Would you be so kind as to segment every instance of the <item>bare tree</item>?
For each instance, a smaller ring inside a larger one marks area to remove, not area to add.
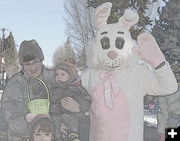
[[[87,0],[66,0],[64,4],[64,5],[66,16],[65,18],[67,29],[68,38],[69,37],[71,38],[72,46],[75,48],[77,57],[79,63],[77,64],[82,65],[84,65],[86,61],[84,57],[85,57],[84,52],[85,52],[85,48],[87,44],[88,39],[94,36],[94,29],[92,23],[92,11],[93,9],[89,7],[87,7]],[[85,61],[82,61],[83,60]]]

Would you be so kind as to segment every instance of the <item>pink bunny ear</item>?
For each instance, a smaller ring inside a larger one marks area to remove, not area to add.
[[[139,21],[139,15],[135,12],[129,9],[126,9],[123,16],[119,19],[119,22],[120,26],[121,26],[129,30],[129,29]]]
[[[96,8],[94,20],[95,21],[95,25],[96,29],[98,29],[104,25],[108,24],[107,23],[107,20],[109,16],[111,11],[112,3],[108,2],[107,2],[105,3],[104,3],[98,7]]]

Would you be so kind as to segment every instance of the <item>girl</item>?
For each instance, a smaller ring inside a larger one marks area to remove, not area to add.
[[[31,141],[53,141],[53,136],[54,126],[53,122],[50,117],[51,116],[45,115],[38,115],[31,121],[30,126],[30,137]]]

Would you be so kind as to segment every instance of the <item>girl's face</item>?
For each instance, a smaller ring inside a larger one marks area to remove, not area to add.
[[[63,70],[59,70],[61,69],[57,70],[56,71],[56,77],[55,75],[56,82],[65,82],[69,80],[70,78],[69,74],[65,71]]]
[[[47,132],[39,131],[35,131],[35,133],[33,135],[34,141],[52,141],[52,132]]]

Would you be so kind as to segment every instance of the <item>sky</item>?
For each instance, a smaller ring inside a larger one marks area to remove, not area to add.
[[[23,40],[29,40],[34,39],[38,42],[44,53],[45,61],[44,59],[44,64],[50,66],[52,66],[52,57],[55,50],[56,49],[60,46],[61,46],[65,43],[67,38],[65,32],[65,25],[64,18],[63,18],[65,13],[64,11],[63,4],[64,0],[0,0],[0,28],[5,28],[10,30],[13,34],[17,45],[20,45]],[[7,31],[5,32],[6,36],[10,33]],[[2,33],[1,31],[0,36],[1,37],[2,37]],[[19,49],[19,47],[16,48]]]

